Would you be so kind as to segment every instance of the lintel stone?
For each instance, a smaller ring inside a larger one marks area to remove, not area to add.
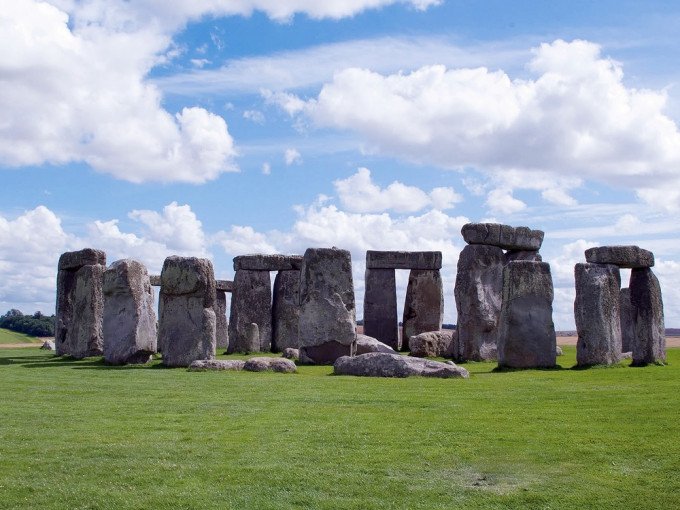
[[[106,253],[103,251],[90,248],[87,248],[79,251],[67,252],[61,254],[58,265],[58,269],[63,270],[70,270],[74,271],[86,265],[102,265],[106,266]]]
[[[369,250],[366,254],[366,265],[367,269],[410,269],[433,270],[441,269],[442,265],[442,253],[439,251],[419,251],[415,252],[401,251],[377,251]]]
[[[612,264],[622,268],[646,268],[653,267],[655,263],[654,258],[654,254],[650,251],[634,246],[604,246],[591,248],[585,251],[585,255],[586,261],[590,263],[607,264]]]
[[[462,227],[461,233],[466,243],[471,244],[484,244],[493,246],[497,246],[505,250],[519,250],[536,251],[540,249],[544,236],[544,232],[540,230],[532,230],[525,226],[515,227],[494,223],[468,223]]]
[[[233,286],[234,282],[229,280],[216,280],[216,290],[226,292],[233,292]]]
[[[234,270],[269,271],[296,270],[300,270],[302,263],[302,255],[264,254],[251,254],[238,256],[234,258]]]

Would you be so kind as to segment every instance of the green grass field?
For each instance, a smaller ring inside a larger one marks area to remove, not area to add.
[[[150,366],[110,367],[97,358],[78,361],[58,358],[36,348],[0,348],[0,508],[140,508],[325,508],[329,509],[466,508],[680,508],[680,348],[668,349],[668,366],[569,369],[575,364],[575,347],[566,347],[558,370],[494,372],[492,363],[466,364],[472,375],[469,380],[359,378],[331,376],[332,367],[300,367],[297,374],[201,372],[162,368],[156,360]]]
[[[0,327],[0,345],[27,343],[26,344],[38,343],[42,344],[43,343],[40,339],[21,333],[14,332]]]

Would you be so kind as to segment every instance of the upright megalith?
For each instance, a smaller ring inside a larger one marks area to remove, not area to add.
[[[575,267],[575,285],[576,295],[574,305],[575,322],[578,336],[577,345],[577,365],[582,366],[619,363],[621,351],[621,321],[619,311],[620,289],[620,271],[618,267],[611,264],[577,263]]]
[[[439,269],[411,269],[409,276],[405,300],[402,324],[402,350],[409,350],[409,340],[411,336],[415,336],[425,332],[440,330],[442,326],[444,305],[443,286]]]
[[[228,352],[252,352],[253,347],[247,334],[248,325],[252,323],[257,324],[260,337],[260,341],[254,352],[270,350],[272,338],[271,280],[269,271],[241,269],[237,269],[234,278],[229,325],[229,343]]]
[[[103,276],[106,269],[106,255],[103,251],[89,248],[83,250],[63,253],[59,259],[57,279],[56,320],[55,334],[56,356],[68,354],[76,358],[101,355],[103,351],[103,340],[102,325],[104,306],[102,290]]]
[[[395,269],[372,268],[367,267],[365,273],[365,289],[363,310],[364,322],[363,330],[365,335],[375,338],[397,351],[401,346],[399,335]]]
[[[503,286],[503,272],[506,262],[505,254],[500,247],[480,244],[466,245],[459,255],[454,292],[457,312],[458,352],[454,353],[454,358],[459,360],[486,361],[489,357],[496,360],[496,355]]]
[[[300,288],[300,308],[299,329],[300,361],[304,363],[331,364],[340,356],[354,354],[356,342],[356,326],[355,303],[351,256],[349,251],[336,248],[311,248],[306,250],[302,262]]]
[[[631,300],[630,288],[626,287],[620,289],[619,298],[619,310],[621,325],[621,350],[623,353],[627,353],[631,352],[633,348],[634,338],[633,310]]]
[[[499,366],[518,368],[546,368],[556,366],[556,336],[552,317],[553,285],[549,264],[535,261],[512,261],[503,270],[503,294],[499,328],[498,357]]]
[[[222,290],[216,289],[215,301],[214,308],[216,316],[216,348],[224,349],[228,349],[229,343],[228,328],[228,324],[226,316],[227,309],[226,296],[226,291]]]
[[[272,310],[273,333],[272,352],[281,352],[288,348],[299,349],[299,335],[300,297],[300,270],[282,270],[277,273],[274,283]]]
[[[103,320],[104,359],[111,364],[145,363],[151,360],[152,354],[156,352],[157,341],[156,328],[156,315],[154,309],[154,295],[147,269],[144,265],[134,259],[124,259],[112,263],[104,273],[103,282],[104,307]]]
[[[163,355],[162,359],[164,366],[187,367],[192,361],[214,359],[216,347],[216,319],[214,307],[216,289],[212,262],[205,258],[172,256],[165,259],[161,275],[161,287],[159,299],[159,314],[158,345]]]
[[[632,268],[629,286],[633,317],[634,336],[632,348],[633,365],[638,366],[653,363],[665,362],[666,356],[666,349],[665,330],[662,295],[658,279],[649,268]]]

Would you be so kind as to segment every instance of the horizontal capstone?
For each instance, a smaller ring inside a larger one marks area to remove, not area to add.
[[[441,269],[442,265],[442,253],[439,251],[377,251],[369,250],[366,254],[366,265],[367,269],[413,269],[432,270]]]

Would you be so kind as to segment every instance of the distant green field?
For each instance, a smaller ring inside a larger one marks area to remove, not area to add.
[[[14,332],[6,329],[0,328],[0,345],[7,344],[15,344],[24,343],[28,344],[35,343],[43,343],[40,339],[20,333]]]
[[[147,366],[110,367],[97,358],[76,361],[34,348],[0,348],[0,508],[101,509],[191,508],[262,509],[463,509],[680,508],[680,348],[668,348],[668,366],[574,369],[576,347],[564,347],[565,355],[557,359],[562,369],[496,372],[494,363],[469,363],[469,380],[360,378],[331,375],[332,367],[301,366],[296,374],[233,372],[195,372],[161,367],[158,360]]]

